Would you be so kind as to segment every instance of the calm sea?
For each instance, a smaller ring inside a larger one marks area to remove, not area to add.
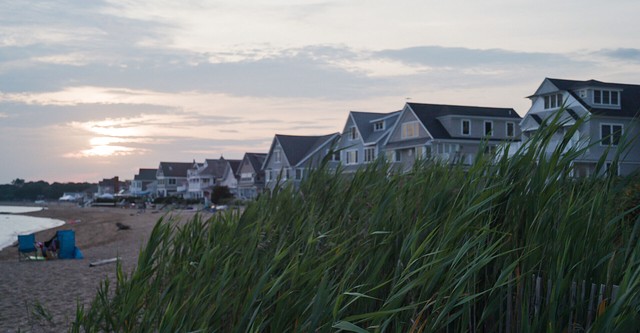
[[[10,246],[17,241],[17,235],[22,234],[27,234],[56,227],[65,223],[64,221],[47,218],[31,217],[17,214],[38,211],[44,209],[41,207],[12,206],[0,206],[0,234],[0,249]]]

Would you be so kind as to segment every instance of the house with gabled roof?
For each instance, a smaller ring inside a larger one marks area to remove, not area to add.
[[[333,150],[340,136],[339,132],[330,134],[318,136],[299,136],[276,134],[262,167],[265,173],[265,187],[271,189],[288,182],[292,182],[297,187],[300,182],[308,171],[319,166],[325,158],[331,159],[330,163],[330,167],[335,167],[338,162],[333,160]]]
[[[396,122],[384,142],[384,149],[388,160],[406,170],[411,168],[417,159],[437,159],[446,163],[470,165],[483,146],[485,150],[492,150],[499,144],[506,142],[519,141],[520,131],[518,127],[521,117],[511,108],[503,108],[415,103],[406,103],[399,115]]]
[[[138,174],[134,175],[134,178],[131,182],[130,193],[134,196],[147,196],[145,195],[155,196],[157,191],[157,181],[156,179],[157,169],[145,168],[140,168]]]
[[[380,113],[351,111],[344,126],[337,148],[340,154],[340,160],[343,167],[343,172],[354,172],[360,167],[376,160],[383,151],[383,143],[388,136],[401,111],[386,113]]]
[[[185,194],[185,198],[192,199],[202,199],[206,202],[211,196],[214,187],[219,186],[225,186],[229,188],[232,194],[237,190],[237,183],[236,172],[241,160],[228,160],[221,156],[219,159],[206,159],[204,163],[198,163],[194,161],[191,168],[187,172],[188,185]]]
[[[157,185],[157,197],[166,197],[179,195],[178,191],[178,187],[186,188],[187,182],[187,171],[194,165],[189,162],[160,162],[156,173]]]
[[[266,153],[245,153],[245,154],[239,165],[236,175],[238,179],[238,185],[237,196],[242,199],[254,199],[263,191],[265,183],[264,172],[262,168],[267,155]]]
[[[545,78],[533,95],[528,96],[532,104],[520,124],[523,134],[523,142],[553,117],[557,117],[564,128],[554,135],[547,150],[552,151],[561,142],[565,129],[576,124],[577,120],[582,118],[586,120],[572,137],[567,149],[575,145],[587,148],[585,153],[573,161],[574,175],[580,177],[588,176],[596,172],[596,166],[600,158],[604,158],[604,169],[619,175],[627,175],[640,168],[640,140],[637,139],[640,134],[639,122],[640,108],[640,85],[604,82],[595,80],[584,81],[549,78]],[[630,144],[622,154],[618,166],[612,164],[617,148],[625,146],[625,141]],[[561,108],[563,113],[557,114]]]

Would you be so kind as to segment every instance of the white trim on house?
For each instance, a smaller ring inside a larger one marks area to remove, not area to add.
[[[352,149],[348,150],[344,150],[344,159],[345,165],[355,165],[359,164],[358,159],[358,150],[356,149]]]
[[[363,163],[372,163],[376,158],[376,148],[375,146],[373,147],[363,147]]]
[[[471,134],[471,120],[469,119],[461,119],[461,123],[460,121],[461,126],[460,131],[461,129],[461,135],[466,136],[470,136]],[[465,128],[464,124],[466,123],[468,124],[467,128],[467,132],[466,134],[464,130]]]
[[[516,136],[516,127],[515,122],[511,121],[507,121],[506,123],[505,121],[505,137],[508,138],[515,138]],[[509,135],[509,125],[512,125],[512,135]]]
[[[415,138],[419,137],[420,132],[419,129],[419,125],[420,121],[418,120],[414,120],[416,121],[411,121],[405,122],[401,124],[401,133],[400,137],[402,140]]]
[[[493,121],[491,120],[484,120],[483,125],[483,132],[482,132],[484,137],[493,137],[494,135],[495,130]],[[487,124],[490,124],[491,129],[489,133],[487,133]]]
[[[602,122],[604,123],[600,123],[599,132],[599,142],[600,146],[606,146],[617,147],[619,144],[624,134],[624,124],[620,123],[616,123]],[[606,144],[604,143],[603,128],[604,126],[608,126],[610,130],[609,137],[610,144]],[[613,142],[615,138],[614,133],[615,133],[614,128],[614,126],[619,126],[620,128],[620,133],[618,137],[618,143]]]

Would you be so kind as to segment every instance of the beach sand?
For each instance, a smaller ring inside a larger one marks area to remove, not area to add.
[[[0,252],[0,332],[63,332],[67,330],[74,318],[77,302],[87,306],[95,296],[100,282],[107,278],[115,282],[115,263],[94,267],[89,267],[90,262],[119,257],[125,272],[129,272],[135,267],[140,248],[144,245],[154,225],[166,213],[149,210],[143,212],[133,209],[102,207],[81,208],[71,204],[51,203],[46,210],[24,214],[32,216],[54,218],[68,222],[64,225],[36,233],[36,241],[44,241],[50,239],[58,229],[71,229],[75,231],[76,243],[84,255],[84,259],[36,261],[18,261],[17,247],[8,247]],[[171,212],[183,222],[193,216],[195,212]],[[38,313],[39,303],[51,317],[50,321],[34,313]],[[130,226],[130,230],[119,230],[115,223],[120,223]]]

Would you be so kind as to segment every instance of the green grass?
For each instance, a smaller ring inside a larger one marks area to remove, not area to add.
[[[511,332],[561,332],[568,327],[570,314],[583,315],[581,308],[568,308],[571,283],[582,281],[620,285],[617,302],[609,304],[595,322],[593,331],[614,331],[638,324],[640,304],[640,248],[637,241],[640,230],[636,207],[623,200],[631,178],[597,177],[576,180],[570,177],[571,160],[583,152],[575,148],[543,157],[551,136],[562,124],[552,123],[512,158],[484,156],[468,169],[421,160],[409,173],[392,173],[390,166],[380,160],[351,176],[339,176],[325,168],[312,172],[297,191],[287,186],[248,205],[242,215],[232,212],[206,219],[199,215],[178,227],[171,218],[160,219],[152,232],[147,246],[141,251],[137,268],[130,274],[119,272],[117,282],[104,281],[89,309],[79,308],[72,331],[173,332],[396,332],[505,332],[507,293],[510,289],[513,311]],[[530,278],[534,274],[552,282],[551,297],[535,317],[528,297],[533,294]],[[565,136],[568,143],[576,124]]]

